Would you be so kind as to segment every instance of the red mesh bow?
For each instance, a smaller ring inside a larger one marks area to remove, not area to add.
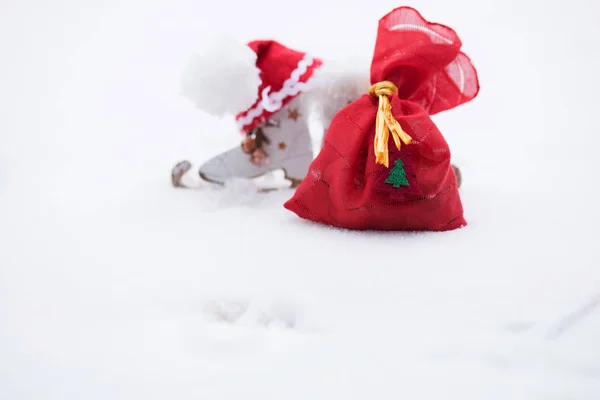
[[[333,119],[326,134],[322,150],[311,165],[308,174],[284,206],[302,218],[334,226],[353,229],[398,230],[451,230],[466,225],[455,176],[450,160],[450,150],[444,138],[429,116],[472,100],[478,94],[479,86],[476,70],[467,56],[460,51],[461,43],[455,32],[446,26],[427,22],[415,9],[401,6],[380,19],[371,72],[372,90],[341,110]],[[389,132],[395,140],[387,140]]]

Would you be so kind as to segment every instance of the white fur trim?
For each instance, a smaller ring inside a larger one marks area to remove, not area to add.
[[[297,66],[285,82],[280,90],[269,94],[271,87],[266,87],[261,94],[261,101],[254,107],[247,112],[244,116],[237,120],[237,124],[240,129],[249,124],[256,118],[262,115],[263,111],[274,112],[282,108],[283,100],[288,97],[292,97],[307,89],[309,86],[308,84],[300,81],[300,77],[305,74],[308,68],[314,63],[315,59],[310,54],[305,54],[303,58],[299,61]]]

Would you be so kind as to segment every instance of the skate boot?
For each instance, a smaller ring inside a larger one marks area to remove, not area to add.
[[[299,100],[294,100],[270,117],[267,121],[251,131],[241,144],[206,161],[199,169],[199,175],[203,180],[223,185],[228,179],[239,178],[253,179],[277,170],[282,170],[286,179],[291,182],[291,188],[297,187],[305,176],[313,159],[313,150],[307,118],[308,112],[302,106]]]

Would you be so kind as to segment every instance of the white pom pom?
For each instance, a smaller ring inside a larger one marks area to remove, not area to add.
[[[305,101],[314,104],[320,108],[321,116],[325,121],[328,124],[336,113],[350,103],[362,95],[367,93],[371,85],[370,80],[370,66],[371,60],[365,57],[353,56],[339,56],[335,58],[324,58],[322,66],[316,70],[311,80],[311,89],[305,96]]]
[[[260,82],[260,71],[256,66],[256,55],[251,48],[227,35],[216,35],[207,39],[190,58],[184,69],[181,80],[182,94],[194,103],[198,108],[211,115],[219,117],[228,114],[234,115],[246,110],[254,104],[257,99]]]

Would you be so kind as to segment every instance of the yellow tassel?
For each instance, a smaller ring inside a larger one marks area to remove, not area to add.
[[[389,81],[384,81],[373,84],[368,93],[372,96],[379,97],[379,103],[376,118],[376,128],[374,142],[374,150],[376,158],[376,163],[381,164],[389,168],[389,157],[388,146],[389,134],[391,133],[397,149],[400,150],[401,142],[407,145],[411,143],[412,139],[401,127],[392,114],[391,104],[388,96],[398,92],[396,85]]]

